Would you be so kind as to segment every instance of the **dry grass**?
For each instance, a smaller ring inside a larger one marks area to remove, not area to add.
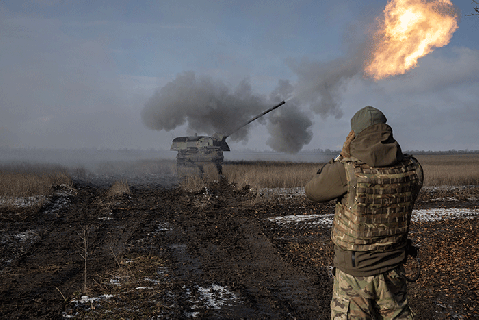
[[[223,165],[223,177],[230,183],[236,185],[239,189],[248,186],[256,190],[266,188],[284,188],[303,187],[317,171],[321,164],[282,162],[242,162],[240,163],[232,163]],[[215,167],[212,165],[204,166],[204,173],[201,177],[193,168],[191,174],[183,172],[184,176],[180,181],[180,187],[188,191],[198,191],[208,186],[209,183],[217,181],[220,179]]]
[[[140,319],[163,318],[163,314],[168,314],[171,304],[168,298],[167,290],[171,290],[172,285],[167,267],[168,261],[155,255],[144,255],[128,259],[115,256],[118,268],[103,277],[96,275],[91,291],[97,293],[95,300],[90,302],[81,300],[82,293],[77,292],[69,302],[66,314],[77,319]]]
[[[122,180],[120,181],[115,181],[109,190],[108,189],[107,196],[109,196],[110,197],[124,195],[125,194],[130,194],[130,189],[128,184],[126,180]]]
[[[317,171],[323,164],[317,163],[268,162],[235,162],[227,163],[223,166],[223,173],[228,182],[235,184],[238,188],[242,188],[247,185],[256,190],[266,188],[285,188],[304,187],[307,182],[315,175]],[[465,154],[463,155],[421,155],[417,157],[423,168],[425,177],[424,186],[450,186],[479,185],[479,154]],[[219,179],[213,166],[201,177],[197,175],[186,176],[180,185],[187,190],[192,191],[196,191],[206,187],[209,182]]]
[[[322,165],[321,164],[307,163],[275,162],[257,162],[248,164],[246,163],[224,165],[223,170],[225,177],[231,182],[241,188],[248,185],[256,189],[267,188],[283,188],[304,187]]]
[[[479,154],[465,154],[463,155],[421,155],[416,157],[419,161],[424,169],[425,177],[424,186],[439,186],[446,185],[450,186],[473,185],[479,185]]]
[[[198,169],[192,168],[182,168],[178,170],[181,170],[180,187],[188,191],[196,192],[206,187],[208,184],[219,180],[220,178],[214,164],[208,164],[203,167],[203,175],[200,175]]]
[[[64,168],[58,166],[17,164],[19,165],[0,166],[0,196],[5,197],[28,197],[41,195],[42,196],[47,196],[52,192],[53,186],[62,184],[71,185],[71,179]]]

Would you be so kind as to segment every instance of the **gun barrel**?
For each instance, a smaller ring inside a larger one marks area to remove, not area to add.
[[[252,122],[259,118],[272,111],[286,103],[284,100],[283,101],[276,105],[272,107],[258,115],[251,119],[249,121],[242,125],[237,128],[226,135],[224,139],[225,139],[231,135],[247,125]]]

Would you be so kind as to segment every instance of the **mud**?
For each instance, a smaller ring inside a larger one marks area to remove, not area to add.
[[[332,282],[330,275],[332,247],[329,237],[330,227],[319,218],[330,217],[334,212],[333,203],[313,204],[302,195],[251,192],[248,188],[238,190],[224,181],[214,183],[199,192],[187,192],[170,185],[152,184],[151,176],[144,184],[139,180],[130,184],[131,193],[108,197],[107,192],[114,180],[107,177],[88,178],[75,178],[74,188],[58,187],[56,195],[36,211],[26,207],[1,211],[0,219],[0,301],[0,319],[179,319],[190,318],[213,319],[328,319]],[[409,286],[410,303],[418,319],[479,319],[478,297],[479,283],[477,264],[479,257],[478,216],[472,215],[455,219],[425,222],[420,219],[412,224],[411,237],[421,246],[422,278]],[[457,207],[477,209],[479,192],[475,186],[463,189],[424,190],[415,209]],[[281,223],[272,218],[293,215],[312,218],[297,222]]]

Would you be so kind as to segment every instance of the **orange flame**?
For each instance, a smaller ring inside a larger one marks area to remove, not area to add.
[[[458,13],[449,0],[434,0],[430,1],[418,0],[390,0],[384,10],[384,19],[379,30],[375,33],[372,49],[371,57],[364,70],[366,75],[376,80],[399,74],[403,74],[408,70],[415,67],[419,58],[424,56],[433,51],[433,47],[441,47],[448,44],[454,32],[458,27]]]

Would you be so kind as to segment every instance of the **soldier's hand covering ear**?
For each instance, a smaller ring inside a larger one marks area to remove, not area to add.
[[[343,158],[348,158],[351,156],[350,153],[350,145],[352,141],[355,137],[355,134],[353,130],[351,130],[347,137],[345,143],[344,141],[343,147],[341,153],[340,153]]]

